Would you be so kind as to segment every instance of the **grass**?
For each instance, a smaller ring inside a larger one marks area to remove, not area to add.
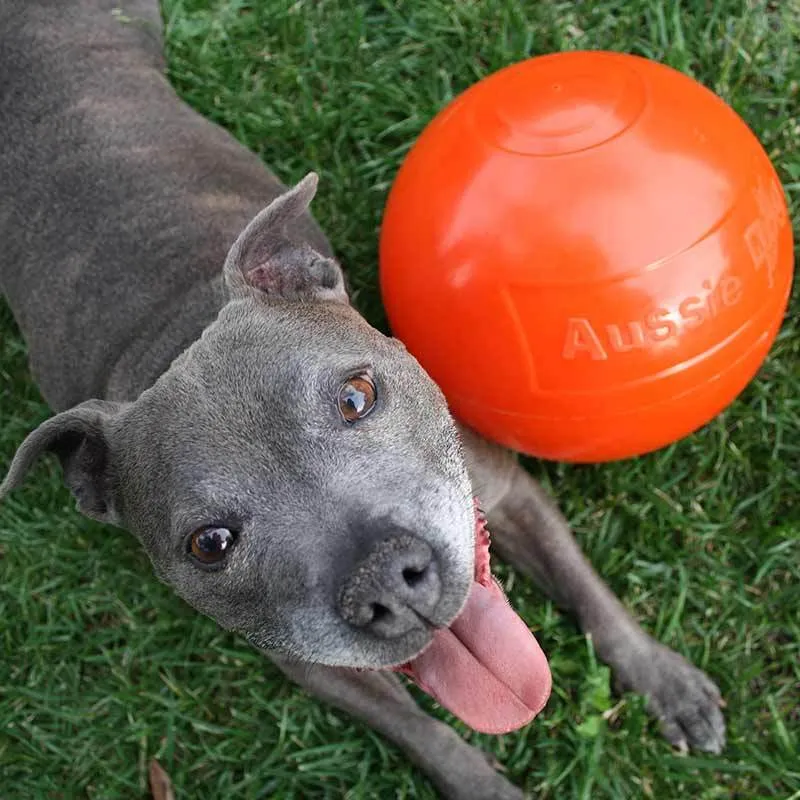
[[[761,375],[730,409],[703,430],[670,448],[634,461],[595,467],[530,464],[537,476],[556,493],[592,560],[647,628],[711,672],[728,700],[729,745],[721,757],[679,757],[663,742],[635,696],[608,697],[608,676],[580,633],[525,580],[502,568],[520,609],[551,657],[556,689],[545,713],[526,730],[500,739],[463,732],[503,762],[511,778],[542,798],[800,798],[800,476],[800,336],[797,298]],[[642,54],[688,71],[718,92],[746,118],[772,156],[790,196],[795,224],[800,218],[800,12],[796,4],[732,0],[582,0],[571,2],[328,0],[166,0],[170,77],[186,101],[225,126],[290,181],[314,167],[324,177],[315,210],[351,274],[358,304],[373,323],[383,326],[376,280],[376,232],[385,195],[402,158],[425,124],[453,96],[484,75],[526,56],[562,49],[607,48]],[[172,776],[180,798],[433,798],[431,786],[385,740],[291,688],[259,654],[190,609],[152,577],[148,561],[131,538],[78,517],[53,464],[47,463],[0,510],[0,792],[4,799],[146,797],[146,762],[156,756]],[[7,463],[20,439],[48,413],[27,374],[24,347],[4,305],[0,310],[0,464]]]

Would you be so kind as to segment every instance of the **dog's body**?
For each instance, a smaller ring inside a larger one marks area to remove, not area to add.
[[[725,740],[719,693],[708,677],[643,632],[585,561],[558,511],[511,454],[462,429],[459,436],[438,390],[399,344],[371,329],[348,304],[341,275],[325,238],[306,210],[316,184],[309,177],[290,192],[233,138],[179,101],[163,76],[159,12],[155,0],[130,0],[118,12],[114,0],[77,0],[67,6],[44,0],[1,0],[0,5],[0,173],[4,190],[0,199],[0,284],[27,342],[32,370],[46,400],[59,414],[30,435],[18,452],[0,494],[14,487],[41,451],[55,451],[83,513],[131,529],[143,543],[158,574],[192,605],[261,647],[289,676],[311,691],[369,723],[403,748],[448,798],[519,798],[518,791],[448,727],[421,712],[393,673],[374,669],[408,662],[465,607],[474,561],[471,485],[479,487],[497,550],[574,613],[621,686],[643,693],[671,743],[718,752]]]

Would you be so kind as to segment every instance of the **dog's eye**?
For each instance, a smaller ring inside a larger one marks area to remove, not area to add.
[[[234,535],[229,529],[220,527],[209,527],[199,529],[190,536],[189,549],[192,555],[204,564],[216,564],[222,561],[231,549],[235,539]]]
[[[374,407],[377,397],[376,387],[371,379],[366,375],[361,375],[348,379],[340,388],[338,398],[339,410],[345,421],[352,423],[366,416]]]

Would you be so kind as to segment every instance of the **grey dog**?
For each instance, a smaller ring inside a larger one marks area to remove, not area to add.
[[[289,190],[234,138],[180,101],[164,77],[159,7],[154,0],[1,0],[0,5],[0,238],[0,285],[27,343],[32,373],[54,413],[22,442],[0,489],[0,497],[18,486],[35,460],[46,451],[57,455],[81,513],[132,531],[146,551],[157,574],[194,608],[244,636],[307,690],[368,723],[403,749],[447,798],[519,798],[523,794],[448,726],[421,711],[402,684],[398,668],[478,730],[501,732],[523,725],[541,709],[549,691],[549,671],[539,648],[487,573],[486,541],[471,489],[478,486],[497,553],[536,581],[577,620],[622,687],[641,693],[673,745],[717,752],[725,745],[720,693],[710,678],[644,632],[586,562],[560,513],[511,452],[488,443],[452,420],[442,393],[400,343],[370,327],[350,304],[341,268],[308,209],[317,185],[313,172]],[[492,652],[481,653],[478,640],[492,641]]]

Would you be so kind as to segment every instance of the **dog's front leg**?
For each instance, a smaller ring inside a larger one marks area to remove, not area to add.
[[[642,630],[584,557],[564,518],[546,493],[519,464],[515,455],[488,442],[464,429],[462,434],[473,484],[487,514],[495,550],[502,558],[533,578],[559,606],[575,615],[583,631],[591,635],[595,651],[612,668],[617,687],[631,690],[646,697],[649,711],[660,720],[663,733],[672,744],[682,749],[691,748],[717,753],[725,744],[725,723],[720,709],[722,702],[719,690],[707,676],[675,652],[659,643]]]
[[[402,749],[409,758],[423,770],[444,798],[455,800],[522,800],[523,794],[492,767],[486,754],[463,741],[452,728],[428,715],[417,704],[396,675],[386,672],[362,671],[278,660],[274,661],[285,674],[312,694],[366,723]]]

